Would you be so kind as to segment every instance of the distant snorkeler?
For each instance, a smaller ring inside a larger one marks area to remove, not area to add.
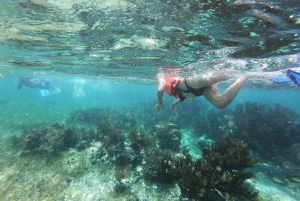
[[[203,77],[201,76],[193,76],[185,78],[181,77],[177,75],[172,75],[168,73],[158,73],[156,77],[158,78],[159,82],[158,90],[157,92],[158,102],[155,108],[157,111],[161,109],[163,105],[162,100],[164,92],[165,91],[171,96],[175,96],[178,100],[174,102],[171,106],[172,111],[176,105],[182,102],[187,98],[194,98],[203,95],[209,102],[215,106],[220,109],[226,108],[234,99],[248,78],[247,76],[241,76],[230,86],[227,89],[222,95],[220,92],[217,83],[223,81],[227,80],[232,77],[224,74],[220,74]]]
[[[40,90],[40,94],[44,97],[46,96],[50,96],[50,93],[48,88],[50,84],[50,82],[49,80],[41,79],[26,77],[19,77],[19,83],[17,89],[20,90],[24,86],[26,86],[30,88],[35,88]]]

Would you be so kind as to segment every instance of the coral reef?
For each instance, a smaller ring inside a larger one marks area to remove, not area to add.
[[[162,149],[168,149],[176,151],[179,151],[180,147],[179,148],[181,141],[182,135],[180,131],[178,126],[174,124],[170,123],[168,124],[159,124],[155,126],[155,135],[158,140],[159,147]]]
[[[264,179],[295,191],[299,188],[300,142],[299,132],[300,127],[295,112],[280,105],[270,106],[251,102],[237,106],[234,112],[228,109],[224,110],[204,109],[202,102],[196,103],[192,100],[176,107],[176,111],[172,111],[166,106],[170,103],[165,103],[165,108],[158,112],[153,109],[154,104],[142,103],[142,107],[114,108],[100,108],[80,109],[71,113],[67,121],[67,125],[55,124],[49,127],[40,127],[36,124],[30,125],[36,129],[25,129],[20,137],[13,137],[10,142],[21,149],[23,154],[30,153],[35,154],[16,156],[21,160],[34,160],[39,164],[39,158],[36,154],[59,154],[59,158],[45,155],[41,158],[49,158],[45,163],[64,167],[64,176],[61,181],[70,187],[81,187],[83,183],[87,184],[87,190],[91,185],[99,184],[97,194],[104,190],[108,195],[117,196],[130,197],[134,200],[150,200],[149,194],[156,196],[161,196],[159,200],[166,200],[162,196],[170,195],[171,189],[175,192],[169,200],[248,200],[256,197],[258,192],[253,189],[252,182],[261,181],[262,177],[256,178],[252,181],[253,173],[247,172],[246,168],[255,166],[257,160],[252,158],[250,149],[264,162],[254,169],[248,170],[253,172],[258,171],[264,173]],[[99,171],[96,169],[105,166],[108,172],[109,179],[103,178],[103,170]],[[88,174],[88,179],[81,177]],[[12,159],[10,166],[15,165]],[[26,165],[20,164],[20,169]],[[82,183],[75,183],[81,179]],[[232,136],[223,138],[226,135]],[[186,147],[190,149],[191,154]],[[44,178],[39,176],[35,178]]]
[[[281,154],[295,143],[300,143],[300,138],[299,134],[300,130],[299,125],[296,121],[297,115],[292,109],[286,108],[279,104],[276,104],[274,108],[267,108],[267,106],[262,104],[248,102],[244,105],[237,105],[234,114],[237,129],[234,135],[236,138],[241,139],[248,143],[250,148],[254,151],[259,152],[260,156],[266,160],[274,162],[278,164],[284,158]]]
[[[122,180],[130,177],[132,173],[132,169],[131,171],[132,166],[130,165],[128,165],[123,168],[117,168],[115,171],[115,177],[118,183],[119,181],[119,184]]]
[[[63,124],[56,123],[49,127],[44,127],[40,129],[29,129],[23,130],[22,135],[18,138],[13,141],[18,141],[18,145],[22,146],[22,154],[29,153],[51,153],[56,154],[60,151],[66,150],[70,148],[77,148],[79,151],[88,147],[90,142],[98,138],[98,134],[96,130],[92,128],[88,129],[83,128],[79,129],[73,126],[66,129]]]
[[[154,146],[155,144],[155,140],[153,136],[149,134],[145,131],[141,129],[140,129],[135,128],[131,130],[129,138],[130,140],[130,147],[136,152],[140,153],[142,149],[143,150],[148,149]]]
[[[65,129],[63,124],[55,124],[48,128],[46,127],[39,129],[24,130],[21,137],[23,146],[22,151],[22,153],[29,153],[27,152],[34,153],[56,153],[61,150],[64,150],[68,148],[73,147],[77,144],[78,140],[78,136],[77,131],[75,128],[71,128]]]
[[[131,168],[133,167],[129,164],[130,165],[127,165],[123,168],[118,168],[115,170],[115,174],[114,174],[117,181],[116,185],[114,187],[114,192],[118,194],[126,192],[130,187],[130,185],[124,181],[130,177],[131,177],[132,172]]]
[[[251,152],[247,147],[247,145],[243,142],[229,137],[225,137],[219,141],[210,149],[203,150],[204,158],[198,159],[192,166],[190,165],[183,171],[179,183],[183,197],[186,197],[192,199],[204,199],[213,196],[215,200],[222,198],[227,194],[234,197],[241,196],[248,198],[253,198],[257,196],[258,192],[249,190],[248,186],[246,185],[245,180],[253,177],[253,173],[244,172],[244,168],[256,166],[257,160],[251,157]]]
[[[106,119],[98,123],[99,135],[100,140],[103,144],[103,146],[107,152],[109,156],[117,156],[121,154],[125,148],[124,141],[125,141],[125,137],[120,130],[116,128],[113,122],[109,119]]]
[[[198,199],[204,200],[210,198],[210,200],[222,200],[227,195],[235,197],[239,197],[240,196],[248,199],[257,197],[258,192],[244,181],[251,178],[255,175],[249,172],[245,172],[244,169],[246,168],[255,166],[258,160],[251,157],[252,152],[248,149],[246,144],[242,141],[228,137],[225,137],[219,141],[211,148],[205,148],[203,151],[205,157],[193,161],[187,149],[182,150],[182,153],[176,153],[169,150],[155,150],[147,155],[144,171],[146,177],[158,182],[169,183],[179,182],[179,186],[183,197],[186,198],[200,200]]]
[[[176,164],[180,164],[180,160],[185,160],[185,156],[184,155],[175,153],[170,150],[154,150],[148,154],[145,159],[146,165],[145,170],[144,168],[144,173],[146,177],[152,180],[164,183],[172,183],[177,180],[178,180],[180,175],[177,173],[179,173],[176,169]],[[186,164],[187,162],[183,163]]]
[[[104,160],[109,161],[113,163],[118,166],[125,166],[129,164],[134,165],[134,166],[138,164],[138,158],[135,154],[133,150],[126,148],[126,144],[125,141],[126,137],[122,130],[117,128],[114,123],[111,119],[104,119],[98,123],[98,129],[96,133],[97,134],[93,140],[96,143],[93,143],[94,148],[93,152],[90,156],[91,163],[94,164],[100,161]]]

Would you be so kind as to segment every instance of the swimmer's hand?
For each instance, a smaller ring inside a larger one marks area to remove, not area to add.
[[[172,104],[170,108],[172,110],[174,110],[176,105],[177,104]]]
[[[155,110],[158,111],[162,108],[162,104],[158,103],[155,107]]]
[[[182,102],[183,101],[178,100],[176,101],[171,105],[170,109],[173,110],[174,110],[176,105]]]

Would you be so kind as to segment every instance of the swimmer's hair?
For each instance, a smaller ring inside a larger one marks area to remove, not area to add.
[[[162,79],[163,78],[165,74],[161,72],[159,73],[157,73],[156,76],[157,79]]]

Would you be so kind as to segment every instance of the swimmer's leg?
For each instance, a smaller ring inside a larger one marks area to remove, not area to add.
[[[234,99],[241,88],[248,78],[245,76],[243,76],[238,79],[237,79],[235,83],[228,87],[228,89],[222,94],[221,95],[217,85],[218,84],[214,84],[210,86],[206,87],[206,88],[203,95],[204,95],[207,100],[215,106],[220,109],[226,108]]]
[[[186,79],[188,85],[193,88],[199,88],[203,87],[210,86],[219,82],[227,80],[231,78],[230,76],[223,74],[217,74],[219,75],[215,75],[206,77],[190,77]]]

